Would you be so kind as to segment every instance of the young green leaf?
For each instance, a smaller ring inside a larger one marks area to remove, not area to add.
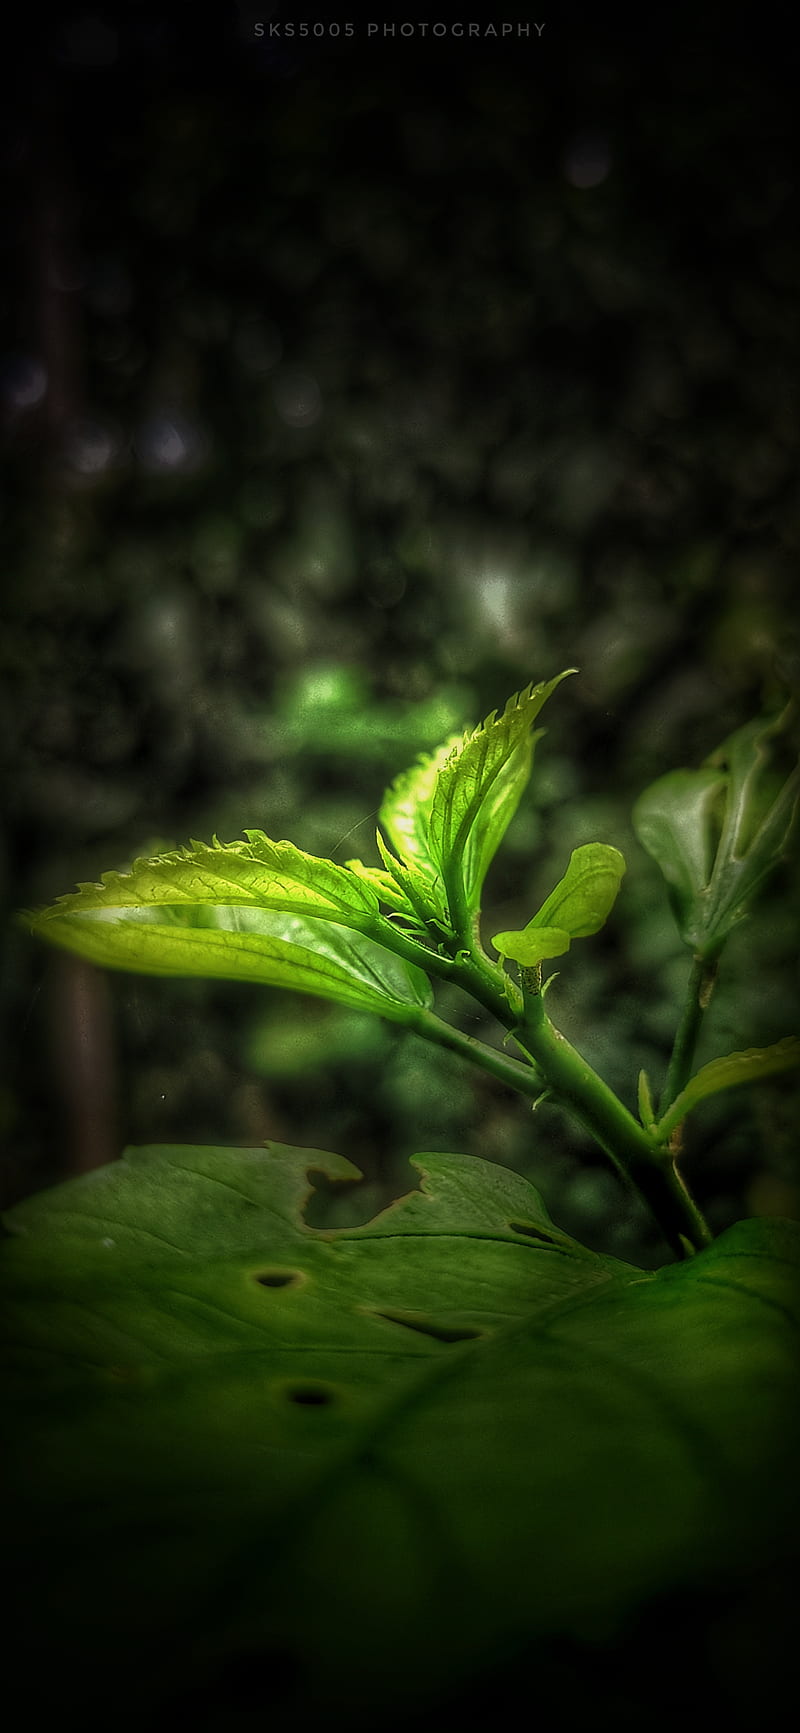
[[[655,1130],[656,1120],[651,1088],[647,1072],[642,1068],[639,1073],[637,1095],[640,1120],[645,1129],[651,1132]]]
[[[258,832],[247,832],[248,842],[221,846],[196,843],[187,851],[135,862],[129,874],[107,873],[99,885],[83,885],[79,891],[31,917],[33,932],[100,965],[147,973],[245,980],[292,988],[401,1020],[410,1006],[429,1005],[432,993],[426,976],[378,941],[394,937],[392,926],[379,916],[377,890],[347,869],[305,854],[288,843],[275,843]]]
[[[452,751],[438,773],[430,809],[430,842],[444,882],[451,915],[457,930],[465,932],[479,907],[484,879],[530,777],[535,744],[542,731],[532,734],[532,724],[550,695],[573,668],[530,688],[509,700],[501,717],[494,713]]]
[[[713,756],[712,760],[728,766],[728,789],[723,827],[709,891],[706,925],[712,932],[728,932],[742,918],[765,880],[786,855],[800,800],[800,765],[796,766],[772,799],[764,775],[772,739],[780,732],[783,719],[753,722],[734,733]]]
[[[399,775],[385,792],[379,815],[380,823],[393,849],[407,868],[415,868],[424,879],[435,880],[440,871],[440,861],[431,849],[430,830],[430,811],[440,771],[451,755],[461,744],[461,736],[453,735],[432,753],[420,756],[414,765]]]
[[[287,841],[275,842],[256,829],[246,831],[247,840],[226,844],[193,842],[188,849],[136,860],[128,873],[106,872],[100,884],[85,884],[34,918],[37,930],[66,914],[81,914],[92,910],[169,905],[246,905],[272,908],[287,913],[312,914],[357,925],[378,910],[378,895],[368,882],[324,858],[308,855]]]
[[[496,934],[491,942],[499,954],[514,961],[524,967],[534,967],[543,961],[563,955],[569,950],[571,941],[569,933],[559,928],[537,928],[531,927],[520,930],[510,930]]]
[[[684,941],[692,945],[698,911],[712,872],[715,852],[713,819],[726,779],[720,771],[708,769],[694,771],[681,769],[671,772],[655,781],[638,799],[633,809],[632,820],[638,840],[659,866],[666,881],[675,918]]]
[[[386,871],[396,887],[392,905],[398,912],[404,913],[425,930],[430,922],[445,930],[451,929],[441,879],[431,878],[416,864],[407,865],[396,858],[387,847],[379,830],[376,834],[377,846]]]
[[[525,929],[496,934],[493,943],[498,952],[525,966],[533,966],[546,959],[558,956],[569,950],[572,939],[589,936],[600,930],[613,907],[625,869],[625,861],[620,851],[609,845],[595,843],[582,846],[572,852],[566,873]]]
[[[493,712],[477,730],[448,743],[398,778],[388,791],[380,813],[381,823],[401,862],[397,881],[403,883],[403,872],[416,871],[421,887],[438,889],[436,919],[445,912],[454,933],[466,934],[478,909],[484,878],[529,779],[536,736],[531,733],[533,722],[550,694],[571,669],[549,681],[530,687],[510,699],[502,715]]]
[[[699,1070],[672,1103],[655,1128],[660,1140],[666,1140],[688,1114],[698,1103],[722,1090],[742,1084],[751,1083],[800,1065],[800,1038],[789,1036],[765,1049],[748,1049],[713,1060]]]
[[[783,726],[784,718],[753,721],[731,735],[699,771],[680,770],[659,779],[638,799],[633,812],[634,827],[642,845],[657,862],[666,881],[680,935],[700,958],[714,959],[732,928],[746,915],[749,904],[785,854],[800,798],[800,771],[794,769],[773,798],[764,775],[770,744]]]
[[[368,937],[330,921],[285,914],[268,909],[244,909],[234,906],[163,906],[64,914],[48,924],[46,937],[101,966],[157,975],[228,979],[288,988],[403,1021],[410,1007],[430,1005],[433,996],[426,975]]]
[[[427,940],[426,925],[419,908],[403,886],[414,883],[412,873],[404,873],[401,866],[385,848],[378,832],[377,839],[378,847],[384,859],[391,862],[391,869],[368,866],[356,858],[346,863],[348,869],[361,880],[374,888],[380,900],[395,916],[399,916],[412,927],[419,936]],[[428,911],[431,905],[431,892],[422,881],[419,886],[419,900]]]
[[[563,927],[573,938],[591,936],[602,928],[615,902],[626,867],[622,853],[611,845],[592,843],[581,846],[572,852],[566,873],[548,897],[534,918],[535,925],[548,926],[557,925]]]

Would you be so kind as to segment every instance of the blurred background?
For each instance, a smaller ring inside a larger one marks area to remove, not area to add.
[[[661,1082],[689,968],[652,864],[633,839],[629,809],[642,787],[669,768],[699,762],[737,725],[781,707],[798,682],[798,249],[793,171],[795,89],[787,46],[765,20],[671,7],[658,26],[616,22],[600,8],[508,8],[509,32],[460,38],[448,7],[392,36],[351,8],[221,4],[207,9],[97,2],[35,24],[8,64],[2,126],[7,188],[1,277],[3,900],[8,921],[2,982],[4,1202],[115,1156],[129,1142],[288,1143],[340,1150],[365,1171],[361,1215],[408,1186],[407,1155],[424,1148],[467,1150],[529,1173],[560,1224],[596,1246],[656,1264],[666,1252],[586,1139],[547,1104],[535,1116],[500,1085],[389,1025],[274,990],[102,974],[36,946],[13,916],[139,854],[257,827],[340,861],[374,856],[374,822],[385,783],[450,732],[475,723],[527,682],[579,667],[548,706],[533,783],[488,883],[486,933],[529,919],[582,841],[622,846],[629,870],[609,929],[564,960],[550,1013],[632,1105],[640,1066]],[[747,1212],[798,1214],[797,1087],[780,1078],[704,1106],[689,1132],[686,1167],[715,1228]],[[776,1040],[796,1027],[797,887],[788,870],[729,948],[699,1057]],[[492,1030],[444,993],[440,1008],[490,1039]]]

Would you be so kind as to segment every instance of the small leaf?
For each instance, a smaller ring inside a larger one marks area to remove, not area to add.
[[[700,1069],[676,1098],[655,1128],[660,1138],[665,1141],[692,1109],[701,1101],[727,1088],[757,1081],[800,1065],[800,1038],[790,1035],[765,1049],[748,1049],[713,1060]]]
[[[640,1120],[646,1130],[651,1131],[655,1130],[655,1112],[649,1078],[646,1072],[643,1068],[639,1073],[638,1084],[638,1104]]]
[[[417,864],[407,865],[396,858],[387,847],[379,830],[376,834],[377,846],[387,873],[394,882],[396,890],[393,906],[400,912],[405,912],[424,927],[431,921],[444,928],[448,928],[450,924],[442,884],[440,878],[429,878]]]
[[[525,929],[497,934],[492,941],[498,952],[525,966],[532,966],[543,960],[561,955],[570,949],[571,939],[589,936],[600,930],[614,904],[625,869],[624,856],[611,845],[594,843],[581,846],[572,852],[567,872]]]
[[[524,929],[502,932],[495,935],[492,942],[499,954],[512,960],[525,967],[533,967],[545,960],[560,956],[569,950],[571,941],[569,933],[559,928],[537,927],[532,925]]]
[[[614,905],[626,867],[623,855],[613,846],[591,842],[572,851],[566,874],[550,894],[529,926],[561,927],[573,938],[591,936],[601,929]]]
[[[348,870],[374,888],[382,904],[395,915],[402,916],[423,938],[427,938],[425,923],[418,909],[403,886],[411,881],[412,874],[405,874],[397,861],[390,855],[378,832],[377,843],[383,858],[391,861],[392,869],[367,866],[357,859],[346,862]],[[429,890],[424,900],[430,907],[431,895]],[[419,894],[424,894],[422,885]]]

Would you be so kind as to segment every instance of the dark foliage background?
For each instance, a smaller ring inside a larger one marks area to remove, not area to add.
[[[582,840],[614,840],[630,860],[624,893],[609,932],[568,960],[551,1002],[557,1019],[630,1101],[640,1065],[662,1076],[687,969],[652,867],[631,836],[630,803],[654,775],[703,758],[729,731],[796,688],[798,250],[792,165],[795,95],[787,42],[768,17],[672,8],[657,22],[567,5],[555,16],[508,8],[531,33],[486,40],[382,34],[354,9],[307,8],[326,34],[289,39],[303,8],[245,3],[206,9],[98,3],[35,26],[13,62],[3,123],[9,187],[2,276],[3,599],[4,899],[8,916],[143,852],[254,825],[341,860],[370,851],[381,788],[414,754],[480,717],[530,679],[580,666],[551,705],[534,788],[493,874],[487,931],[527,918]],[[462,1148],[529,1171],[564,1226],[619,1254],[657,1261],[664,1252],[587,1145],[545,1105],[534,1120],[498,1086],[388,1028],[313,1002],[245,988],[104,976],[41,952],[11,923],[2,991],[8,1060],[2,1099],[7,1200],[114,1155],[127,1141],[288,1142],[343,1150],[368,1174],[364,1213],[404,1183],[413,1148]],[[687,1159],[715,1227],[749,1210],[796,1214],[795,1091],[780,1078],[747,1098],[722,1098],[698,1117]],[[795,1025],[796,896],[789,873],[730,951],[702,1054],[777,1039]]]

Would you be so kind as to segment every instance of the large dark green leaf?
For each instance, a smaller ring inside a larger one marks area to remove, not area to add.
[[[241,1677],[254,1689],[253,1727],[315,1712],[326,1725],[336,1704],[379,1726],[389,1706],[409,1711],[498,1662],[519,1660],[539,1637],[607,1635],[653,1595],[735,1574],[792,1546],[788,1481],[794,1475],[798,1227],[757,1221],[741,1224],[695,1260],[653,1275],[589,1253],[553,1228],[537,1194],[523,1179],[475,1159],[437,1154],[415,1158],[424,1185],[362,1227],[320,1232],[303,1219],[311,1171],[349,1179],[355,1171],[341,1158],[273,1146],[265,1150],[149,1149],[10,1211],[0,1270],[6,1321],[6,1424],[12,1445],[6,1496],[7,1573],[16,1595],[10,1638],[15,1674],[55,1705],[78,1679],[85,1704],[114,1721],[116,1701],[147,1721],[166,1703],[202,1727],[227,1728]],[[49,1668],[39,1668],[44,1629]]]

